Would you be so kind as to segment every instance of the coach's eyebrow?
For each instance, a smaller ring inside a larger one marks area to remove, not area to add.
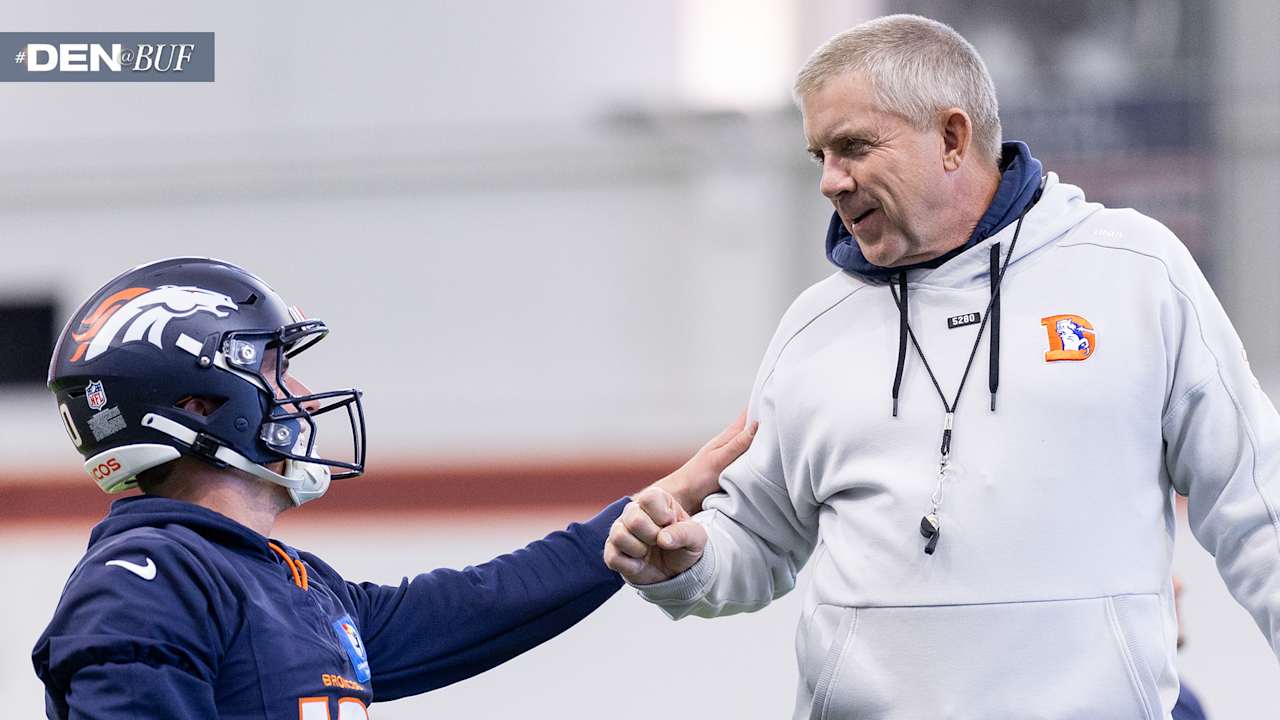
[[[869,132],[855,131],[848,132],[841,131],[834,134],[819,145],[811,140],[805,150],[814,157],[821,157],[824,147],[828,147],[838,152],[843,153],[867,147],[876,144],[875,135]]]

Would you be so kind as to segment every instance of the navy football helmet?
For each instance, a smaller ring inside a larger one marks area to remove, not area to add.
[[[60,335],[50,366],[48,382],[71,439],[86,460],[85,469],[105,492],[116,493],[136,486],[136,474],[189,454],[220,467],[233,467],[287,488],[295,505],[322,496],[332,480],[356,476],[364,472],[365,430],[360,390],[350,389],[295,395],[284,380],[289,360],[327,335],[329,329],[321,320],[305,318],[259,278],[229,263],[205,258],[174,258],[140,266],[110,281],[79,308]],[[351,452],[339,459],[321,457],[317,448],[317,418],[332,413],[350,425]],[[216,408],[205,417],[180,407],[192,397],[211,399]],[[284,460],[281,474],[264,466]]]

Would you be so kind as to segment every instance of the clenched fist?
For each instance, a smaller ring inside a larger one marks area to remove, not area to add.
[[[634,585],[650,584],[672,578],[693,566],[702,555],[707,539],[706,529],[690,519],[690,513],[699,511],[704,497],[718,489],[718,479],[721,472],[748,448],[758,427],[757,422],[746,428],[745,411],[735,422],[705,445],[681,468],[634,496],[612,527],[604,549],[604,563]]]
[[[672,578],[693,566],[701,556],[707,540],[706,528],[693,520],[670,493],[655,485],[647,488],[636,495],[613,525],[604,548],[604,564],[622,575],[628,582],[638,585],[651,584]]]

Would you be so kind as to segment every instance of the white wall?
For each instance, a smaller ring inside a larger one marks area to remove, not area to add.
[[[216,82],[210,85],[31,84],[5,87],[6,97],[25,110],[0,120],[1,134],[8,140],[87,141],[124,136],[148,138],[158,135],[196,136],[274,129],[424,127],[507,127],[513,123],[578,121],[619,101],[672,101],[678,92],[680,2],[668,0],[638,4],[605,4],[581,0],[434,2],[355,7],[338,2],[268,4],[240,1],[205,5],[183,5],[147,0],[115,7],[84,1],[55,4],[6,2],[4,10],[7,31],[166,31],[179,29],[217,33]],[[583,73],[584,58],[590,61],[592,72]]]
[[[459,163],[462,152],[415,148],[403,159],[384,143],[361,160],[307,158],[288,143],[247,156],[237,176],[220,148],[193,162],[161,164],[121,192],[112,170],[94,169],[75,186],[83,201],[57,207],[45,195],[0,215],[0,237],[11,238],[1,276],[56,292],[68,312],[106,278],[144,260],[183,254],[214,255],[254,269],[307,312],[329,322],[334,335],[296,365],[298,375],[314,388],[358,385],[366,390],[371,434],[383,459],[417,453],[519,454],[664,450],[685,445],[726,423],[744,403],[757,363],[779,314],[803,282],[791,268],[801,247],[819,254],[821,214],[808,236],[792,242],[794,180],[786,167],[729,165],[706,151],[685,159],[678,141],[639,135],[624,147],[615,132],[597,139],[573,138],[567,152],[589,154],[590,162],[543,149],[518,158],[481,154],[470,171],[500,177],[451,180],[432,162]],[[5,394],[0,412],[0,452],[19,453],[34,466],[64,464],[71,457],[49,400],[38,391]],[[368,180],[369,165],[393,176]]]
[[[1280,221],[1280,151],[1280,74],[1280,3],[1243,1],[1222,4],[1216,27],[1221,58],[1216,67],[1216,139],[1219,151],[1217,183],[1220,197],[1216,237],[1221,246],[1224,271],[1217,288],[1242,337],[1255,367],[1261,366],[1265,386],[1274,394],[1280,387],[1280,374],[1280,335],[1277,331],[1277,311],[1280,307],[1280,285],[1275,279],[1280,263],[1280,243],[1276,240]]]
[[[812,171],[804,164],[797,118],[788,112],[722,119],[680,112],[689,92],[682,63],[697,43],[681,34],[678,2],[603,10],[597,2],[409,5],[395,18],[333,6],[299,15],[243,5],[219,12],[166,6],[166,16],[218,34],[218,76],[213,85],[7,85],[0,100],[23,111],[0,119],[0,236],[4,243],[0,296],[53,290],[67,314],[102,281],[139,262],[181,254],[212,255],[248,266],[334,329],[332,338],[304,360],[298,372],[313,387],[358,385],[366,390],[373,450],[384,461],[419,455],[540,455],[661,451],[688,446],[737,414],[775,321],[798,290],[822,275],[821,243],[825,222]],[[72,456],[42,392],[0,390],[0,453],[19,454],[33,468],[64,467]],[[107,16],[23,5],[9,27],[101,28]]]

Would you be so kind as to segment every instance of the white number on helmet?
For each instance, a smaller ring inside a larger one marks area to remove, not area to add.
[[[69,409],[65,403],[59,405],[59,410],[63,420],[66,429],[71,439],[77,448],[82,446],[82,439],[74,423]]]

